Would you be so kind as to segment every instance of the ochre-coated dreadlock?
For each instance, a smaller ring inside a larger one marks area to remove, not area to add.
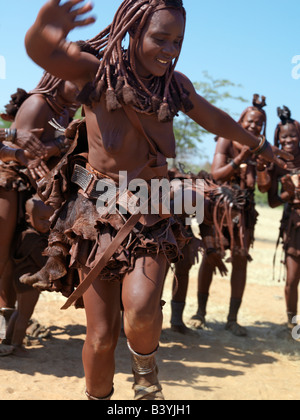
[[[38,94],[53,95],[61,84],[65,82],[64,81],[52,75],[45,71],[40,81],[36,87],[36,88],[30,91],[29,94]]]
[[[45,71],[36,88],[27,93],[24,89],[18,88],[16,93],[12,94],[10,102],[5,107],[6,113],[1,115],[2,118],[7,121],[14,121],[16,115],[18,111],[23,103],[30,95],[35,94],[42,94],[49,97],[53,98],[59,86],[65,82],[61,79],[59,79],[46,72]]]
[[[128,50],[123,48],[122,44],[128,33],[132,40],[131,49],[135,50],[141,34],[150,17],[155,11],[168,8],[180,10],[186,21],[186,14],[181,0],[124,0],[117,11],[111,24],[99,34],[86,42],[93,50],[97,51],[96,55],[100,60],[100,65],[96,76],[93,82],[86,85],[78,98],[81,102],[89,106],[99,101],[103,93],[106,92],[106,100],[107,110],[111,111],[119,108],[123,105],[129,105],[138,112],[148,114],[157,113],[159,121],[163,122],[172,120],[179,110],[184,109],[187,113],[193,107],[184,88],[178,84],[174,76],[174,71],[178,58],[172,63],[163,77],[153,77],[150,86],[146,87],[136,70],[135,56],[132,52],[129,57]]]

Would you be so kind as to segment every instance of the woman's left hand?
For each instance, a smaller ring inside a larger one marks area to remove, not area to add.
[[[15,155],[17,160],[22,166],[26,166],[29,171],[30,175],[35,181],[46,176],[49,172],[49,170],[45,162],[40,158],[33,158],[31,154],[28,152],[21,149],[18,149]]]

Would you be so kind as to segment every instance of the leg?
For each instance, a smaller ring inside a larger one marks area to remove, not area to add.
[[[10,258],[10,250],[12,241],[15,231],[17,220],[18,198],[17,192],[11,191],[7,191],[0,187],[0,233],[1,231],[0,240],[0,307],[15,307],[15,295],[10,275],[10,264],[8,265]]]
[[[188,288],[189,276],[189,272],[192,266],[188,254],[189,248],[188,246],[183,249],[184,259],[175,265],[175,274],[173,282],[173,295],[171,303],[171,328],[172,330],[183,334],[187,333],[188,329],[183,321],[183,313],[186,301],[186,297]]]
[[[160,254],[155,257],[151,257],[147,256],[137,259],[134,271],[124,277],[122,298],[124,306],[124,329],[133,358],[133,371],[135,379],[135,383],[136,399],[163,399],[160,386],[157,379],[157,368],[155,362],[155,353],[158,347],[162,326],[162,311],[160,302],[165,276],[166,264],[166,260],[164,256]]]
[[[287,274],[287,278],[285,288],[285,296],[286,304],[288,319],[288,327],[293,329],[295,325],[292,323],[292,319],[297,315],[298,295],[298,288],[300,277],[300,258],[288,255],[286,259]]]
[[[18,308],[11,320],[8,326],[7,333],[7,339],[11,344],[14,348],[14,354],[19,355],[23,354],[26,350],[22,350],[22,345],[26,334],[26,330],[29,322],[39,298],[40,292],[33,289],[33,290],[23,293],[18,294],[17,297]]]
[[[247,332],[245,328],[241,327],[237,322],[238,312],[240,308],[246,284],[247,268],[247,257],[243,256],[233,256],[232,261],[231,289],[231,294],[230,307],[226,327],[226,329],[231,331],[234,335],[241,336],[246,336]]]
[[[10,256],[11,245],[15,231],[17,220],[18,196],[17,192],[10,191],[0,188],[0,233],[1,231],[0,240],[0,339],[5,338],[7,324],[15,306],[16,296],[13,285],[11,273],[12,271],[12,263]]]
[[[115,365],[114,354],[120,331],[120,284],[115,282],[111,283],[97,279],[84,295],[84,300],[87,322],[87,331],[86,340],[83,349],[83,363],[85,372],[87,395],[89,399],[105,399],[112,393]],[[81,280],[85,278],[89,270],[84,269],[79,272]]]
[[[202,262],[199,269],[198,278],[198,291],[197,295],[198,301],[198,308],[197,313],[193,316],[191,320],[191,324],[196,328],[200,329],[204,327],[205,323],[206,310],[209,294],[209,290],[213,279],[214,269],[216,268],[209,264],[207,257],[204,254]]]

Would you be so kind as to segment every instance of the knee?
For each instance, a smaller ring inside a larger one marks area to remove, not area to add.
[[[246,256],[234,256],[232,260],[232,266],[237,270],[246,270],[247,268],[248,261]]]
[[[114,334],[111,330],[107,329],[108,330],[104,330],[96,330],[88,331],[86,338],[86,343],[95,355],[97,354],[99,355],[112,352],[115,348],[117,343],[118,338],[118,334]]]
[[[128,310],[124,312],[125,319],[131,330],[133,330],[137,332],[151,330],[155,326],[159,315],[160,317],[162,312],[160,307],[156,310],[148,310],[144,307],[145,308],[135,308]]]

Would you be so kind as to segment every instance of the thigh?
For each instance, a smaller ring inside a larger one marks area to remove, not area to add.
[[[0,238],[0,257],[1,259],[5,257],[9,254],[10,247],[12,240],[16,227],[17,220],[18,202],[18,193],[14,191],[7,191],[0,187],[0,229],[1,233]]]
[[[147,256],[139,257],[136,261],[134,271],[124,277],[122,291],[122,299],[125,311],[134,308],[138,311],[147,309],[154,310],[160,302],[164,283],[167,264],[167,260],[163,254],[159,254],[155,256]]]
[[[300,257],[296,257],[289,255],[288,255],[286,259],[287,277],[287,283],[292,284],[296,283],[298,284],[299,283],[300,275]]]
[[[102,336],[107,334],[111,331],[118,328],[120,324],[120,284],[117,282],[110,282],[102,280],[98,278],[94,282],[85,293],[83,297],[87,321],[87,326],[88,332],[95,331]],[[81,282],[89,272],[87,269],[78,270]]]

